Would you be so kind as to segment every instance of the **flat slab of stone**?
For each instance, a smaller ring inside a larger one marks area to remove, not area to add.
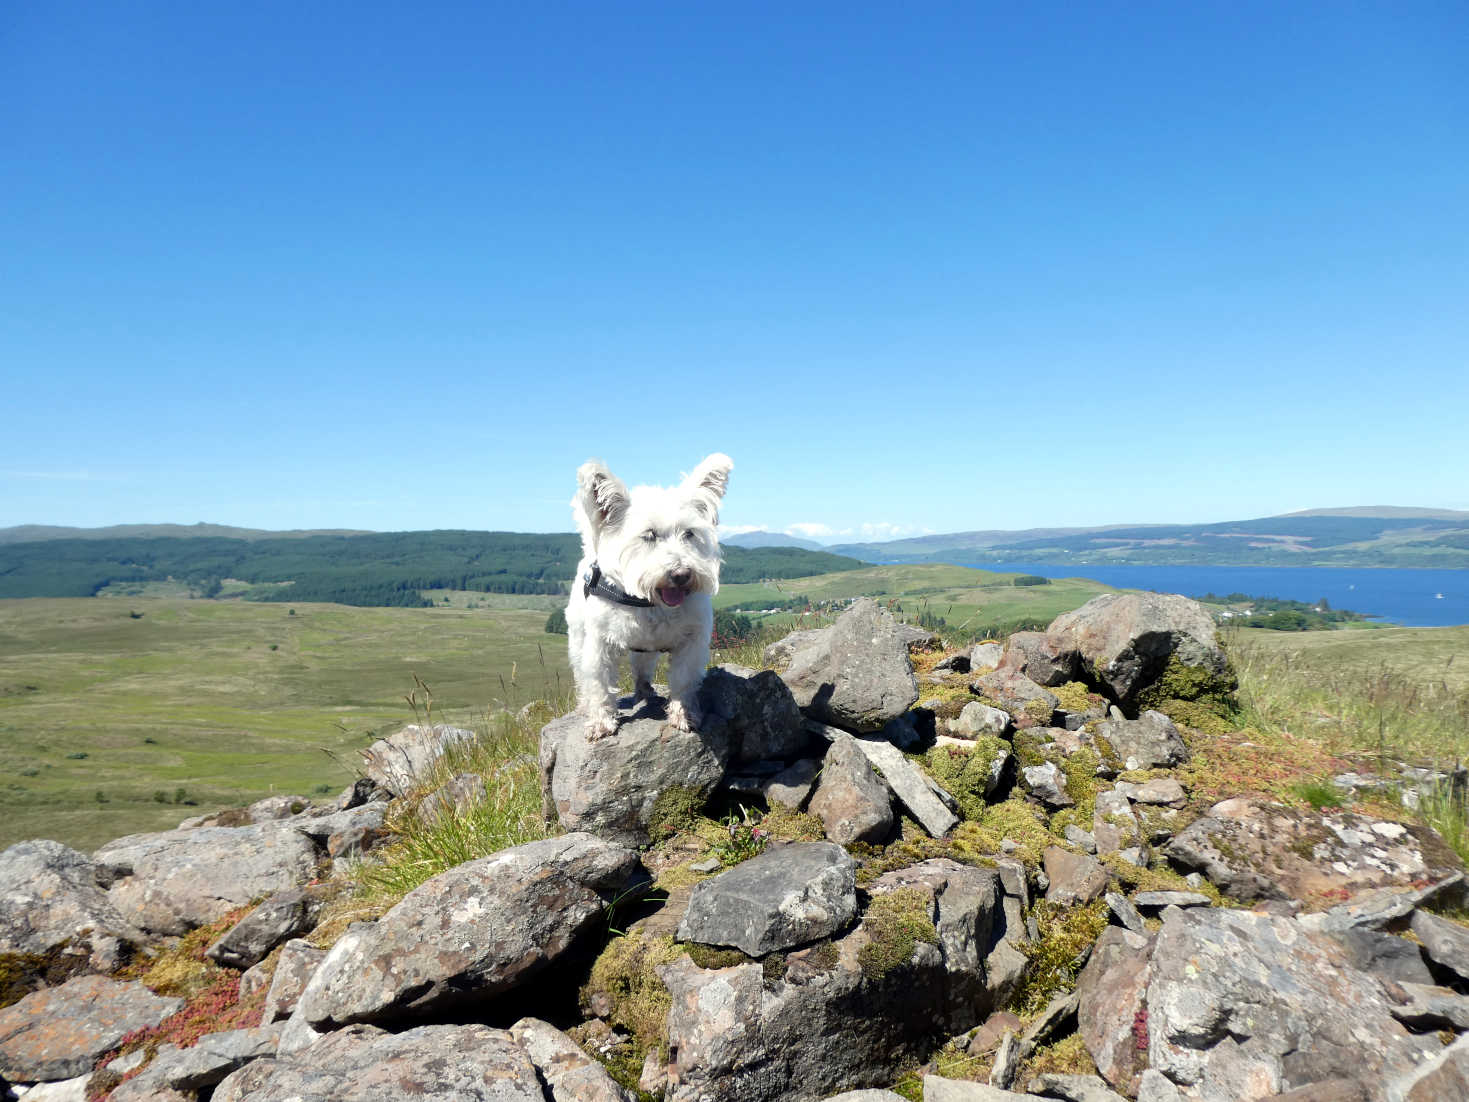
[[[115,1047],[118,1041],[129,1032],[158,1025],[185,1005],[182,999],[157,996],[139,982],[122,982],[99,976],[76,977],[59,986],[35,992],[0,1011],[0,1077],[13,1082],[68,1079],[91,1071],[97,1059]]]
[[[894,820],[890,804],[891,791],[873,769],[865,754],[854,745],[855,739],[847,738],[833,741],[826,754],[816,792],[811,799],[809,811],[821,819],[827,839],[842,845],[858,842],[881,843],[892,830]]]
[[[1108,887],[1109,874],[1105,865],[1089,855],[1072,853],[1060,847],[1052,846],[1043,850],[1043,866],[1050,883],[1045,897],[1048,902],[1070,905],[1089,903],[1101,897]]]
[[[583,832],[526,844],[456,866],[415,889],[374,923],[354,923],[323,959],[300,998],[295,1014],[317,1030],[354,1022],[392,1021],[473,1000],[479,1003],[524,984],[565,953],[583,931],[601,919],[607,902],[627,885],[638,864],[635,852]]]
[[[1469,979],[1469,928],[1422,910],[1415,910],[1411,920],[1411,929],[1423,944],[1424,950],[1431,960],[1463,979]]]
[[[258,899],[307,883],[315,874],[320,856],[314,842],[285,820],[238,827],[211,827],[134,835],[115,840],[96,851],[93,857],[118,878],[108,893],[113,903],[128,921],[149,932],[174,936],[211,922]]]
[[[1347,811],[1317,812],[1247,799],[1230,799],[1215,805],[1208,814],[1194,821],[1163,848],[1168,857],[1186,868],[1198,868],[1225,893],[1235,899],[1299,899],[1308,903],[1388,887],[1404,888],[1445,877],[1459,869],[1458,858],[1432,833],[1413,826],[1381,821]]]
[[[1134,894],[1131,901],[1140,910],[1160,910],[1169,906],[1189,907],[1210,906],[1211,898],[1201,893],[1178,891],[1142,891]]]
[[[926,777],[896,746],[883,740],[869,737],[855,737],[837,728],[819,724],[822,736],[832,742],[847,739],[863,754],[893,794],[919,824],[933,837],[943,837],[958,823],[959,818],[932,790]]]
[[[1144,712],[1137,720],[1113,719],[1102,721],[1097,728],[1097,737],[1106,739],[1128,770],[1175,766],[1190,761],[1191,754],[1172,720],[1161,712],[1150,710]]]
[[[856,915],[855,862],[841,846],[830,843],[796,843],[770,849],[694,886],[687,911],[678,928],[678,940],[734,947],[754,958],[833,935],[847,926]]]
[[[666,721],[661,704],[645,704],[634,709],[619,709],[619,726],[612,736],[590,741],[586,737],[585,718],[574,712],[552,721],[540,733],[540,757],[544,790],[561,825],[568,831],[587,831],[625,845],[638,846],[652,841],[648,830],[655,820],[661,801],[671,794],[702,801],[722,778],[731,753],[722,719],[706,715],[698,731],[683,731]]]
[[[340,1100],[346,1102],[422,1102],[424,1098],[478,1102],[547,1102],[534,1064],[509,1032],[480,1025],[433,1025],[394,1034],[360,1024],[326,1035],[303,1051],[281,1058],[257,1060],[232,1074],[215,1089],[213,1102],[287,1102],[291,1100]]]
[[[41,839],[16,843],[0,853],[0,954],[47,954],[65,944],[78,953],[93,947],[115,957],[116,947],[101,945],[106,938],[119,944],[142,941],[143,933],[125,919],[106,892],[104,882],[110,883],[111,874],[89,856],[56,841]]]
[[[220,964],[241,970],[247,969],[265,958],[276,946],[313,928],[324,901],[324,892],[316,888],[305,887],[290,889],[271,896],[227,931],[206,950],[206,955]]]

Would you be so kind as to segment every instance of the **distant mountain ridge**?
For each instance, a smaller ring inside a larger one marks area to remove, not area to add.
[[[1060,564],[1204,565],[1425,567],[1469,568],[1469,511],[1389,506],[1365,506],[1309,510],[1277,516],[1206,524],[1155,524],[956,533],[877,543],[835,545],[830,551],[872,561],[891,562],[937,561],[981,565],[1005,562]]]
[[[773,547],[793,547],[817,551],[826,550],[825,546],[815,541],[791,536],[785,534],[759,530],[728,536],[721,536],[720,542],[722,546],[732,546],[750,548]]]
[[[198,522],[192,525],[167,523],[155,524],[126,524],[91,528],[41,525],[24,525],[0,528],[0,544],[66,539],[173,538],[219,538],[251,540],[305,538],[320,536],[351,536],[371,534],[370,530],[332,529],[264,530]]]

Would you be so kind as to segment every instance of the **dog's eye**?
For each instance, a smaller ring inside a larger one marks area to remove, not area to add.
[[[685,530],[683,533],[684,540],[692,543],[695,539],[695,534],[693,530]]]
[[[657,541],[657,533],[651,530],[643,532],[641,537],[645,542],[654,543]]]

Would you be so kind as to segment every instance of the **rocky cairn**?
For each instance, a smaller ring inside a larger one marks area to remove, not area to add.
[[[704,1102],[779,1100],[990,1102],[1014,1098],[1459,1102],[1469,1096],[1469,928],[1443,914],[1464,903],[1464,873],[1453,853],[1426,828],[1353,810],[1288,807],[1250,793],[1200,800],[1192,767],[1230,706],[1233,679],[1206,612],[1181,597],[1110,593],[1036,631],[947,653],[870,600],[858,600],[830,627],[794,634],[768,648],[766,670],[717,666],[705,680],[699,731],[672,728],[657,702],[623,708],[616,736],[588,743],[577,715],[554,718],[540,734],[541,795],[551,837],[462,863],[430,879],[372,920],[323,925],[354,861],[373,861],[405,807],[421,818],[453,815],[496,792],[472,772],[428,792],[419,779],[453,761],[473,733],[445,726],[408,728],[368,749],[362,779],[326,808],[290,796],[110,843],[91,855],[38,839],[0,852],[0,1096],[50,1100],[489,1099]],[[208,929],[207,958],[238,976],[237,1004],[261,1007],[252,1020],[209,1031],[207,1002],[150,991],[143,964]],[[128,1044],[153,1033],[181,1043]]]

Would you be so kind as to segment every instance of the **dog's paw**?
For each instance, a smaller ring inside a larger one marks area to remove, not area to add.
[[[596,741],[614,734],[617,728],[617,717],[610,713],[592,714],[586,725],[586,741]]]
[[[635,700],[640,701],[652,701],[657,699],[657,695],[651,682],[638,682],[635,688]]]
[[[685,706],[683,702],[676,700],[669,702],[667,710],[667,721],[681,731],[690,731],[696,728],[700,718],[696,710]]]

